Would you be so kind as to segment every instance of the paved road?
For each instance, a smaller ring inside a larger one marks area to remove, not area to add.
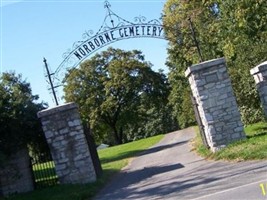
[[[191,151],[190,140],[195,136],[193,128],[191,128],[167,134],[160,142],[137,157],[125,168],[96,196],[95,200],[112,200],[125,199],[136,200],[134,199],[147,200],[153,199],[162,200],[179,200],[187,199],[204,200],[267,200],[267,161],[255,161],[234,163],[209,161],[203,159]],[[266,195],[264,196],[260,187],[260,183],[264,183],[266,191]]]

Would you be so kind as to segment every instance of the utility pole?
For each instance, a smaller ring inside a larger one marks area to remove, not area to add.
[[[200,61],[203,62],[203,58],[201,52],[198,41],[197,40],[195,32],[193,25],[193,24],[190,17],[188,18],[190,25],[190,27],[192,34],[194,42],[197,48],[198,53],[200,58]]]
[[[45,58],[44,57],[43,61],[45,65],[46,70],[48,79],[49,81],[49,83],[51,87],[50,89],[52,90],[52,93],[56,103],[56,105],[59,105],[56,95],[55,88],[52,81],[51,76],[52,75],[54,75],[50,73],[49,70],[47,63]]]

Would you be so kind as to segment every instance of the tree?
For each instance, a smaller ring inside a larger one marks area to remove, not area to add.
[[[115,144],[119,144],[134,139],[128,131],[139,124],[141,119],[148,121],[150,115],[146,112],[153,108],[157,111],[161,107],[167,104],[167,98],[169,89],[166,77],[163,73],[157,73],[152,71],[150,63],[145,61],[144,57],[141,52],[136,50],[130,51],[125,51],[118,49],[109,48],[108,50],[96,55],[89,60],[81,64],[80,68],[70,70],[65,79],[67,84],[64,88],[66,101],[75,101],[79,105],[82,118],[85,123],[90,125],[93,130],[95,138],[103,141],[103,138],[108,138],[109,142]]]
[[[242,118],[244,123],[247,124],[259,121],[263,119],[263,114],[257,90],[253,78],[250,74],[250,69],[266,60],[267,48],[266,50],[267,40],[267,5],[265,0],[251,0],[233,1],[227,0],[225,1],[219,1],[220,15],[221,19],[218,23],[221,30],[219,33],[219,37],[221,38],[220,47],[223,51],[228,63],[230,75],[232,79],[233,86],[241,112]]]
[[[198,52],[193,41],[188,18],[190,17],[193,23],[196,34],[204,60],[212,59],[225,56],[239,106],[241,107],[243,121],[247,123],[249,119],[254,119],[250,122],[260,120],[260,103],[253,79],[249,73],[250,69],[266,59],[266,32],[266,15],[267,5],[264,0],[243,0],[237,1],[227,0],[211,1],[213,0],[200,1],[194,0],[190,1],[186,0],[169,0],[165,3],[163,22],[166,36],[169,41],[169,47],[168,51],[169,55],[167,63],[170,69],[169,81],[173,89],[170,96],[170,100],[174,108],[175,113],[180,123],[185,124],[193,119],[190,115],[185,116],[186,107],[190,106],[186,102],[188,98],[188,83],[184,76],[184,72],[188,66],[199,62]],[[257,116],[251,117],[251,112],[258,113]],[[179,94],[185,94],[183,98]]]
[[[0,159],[2,164],[11,154],[15,153],[20,149],[25,148],[29,145],[36,150],[36,146],[42,147],[44,143],[40,143],[44,138],[41,127],[40,123],[37,117],[37,112],[45,108],[45,104],[34,102],[38,99],[38,95],[32,95],[31,92],[30,84],[25,81],[23,81],[21,75],[17,75],[14,72],[10,73],[3,73],[0,79]]]
[[[214,28],[212,25],[217,16],[215,5],[207,2],[203,4],[202,1],[195,0],[191,1],[185,0],[168,0],[164,7],[163,23],[166,36],[169,41],[169,45],[168,52],[169,56],[166,64],[170,68],[169,79],[172,89],[169,100],[173,108],[173,114],[177,119],[180,127],[183,128],[195,123],[194,113],[190,96],[190,90],[188,81],[184,74],[186,68],[195,63],[199,63],[200,59],[197,50],[197,48],[192,37],[192,33],[189,18],[193,23],[193,25],[196,32],[196,36],[204,59],[208,59],[218,57],[220,57],[221,53],[216,44],[218,42],[214,36]]]

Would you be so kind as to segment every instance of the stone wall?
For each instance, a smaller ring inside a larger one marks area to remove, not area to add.
[[[212,151],[216,151],[224,147],[228,144],[234,141],[241,139],[245,137],[243,126],[238,108],[229,77],[227,71],[224,57],[219,59],[212,60],[188,67],[185,74],[189,79],[191,89],[194,96],[198,105],[199,114],[203,124],[204,128],[205,135],[208,143]]]
[[[32,171],[31,167],[30,158],[28,154],[28,152],[25,148],[25,150],[22,150],[10,157],[9,161],[4,165],[7,166],[3,169],[0,169],[0,195],[7,196],[11,194],[27,192],[34,190],[34,184]]]
[[[78,108],[76,104],[72,103],[69,103],[64,105],[55,107],[50,109],[44,110],[38,113],[38,116],[41,120],[43,128],[48,144],[50,148],[53,159],[55,163],[56,172],[59,178],[60,183],[64,184],[73,183],[87,183],[92,182],[96,180],[96,175],[86,139],[85,136],[83,127],[81,123],[80,116],[78,112]]]
[[[251,75],[253,75],[255,81],[257,86],[257,89],[259,93],[262,104],[266,118],[267,118],[267,61],[265,61],[265,62],[257,66],[250,71]]]

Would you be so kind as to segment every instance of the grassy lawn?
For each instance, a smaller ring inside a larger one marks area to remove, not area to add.
[[[200,155],[209,159],[210,159],[220,160],[218,159],[226,160],[242,161],[247,160],[263,160],[263,159],[267,160],[267,123],[265,123],[261,122],[256,124],[250,125],[246,127],[245,128],[245,132],[247,136],[247,139],[232,143],[227,147],[215,153],[211,152],[202,145],[201,139],[198,130],[198,134],[194,141],[193,145],[195,149]]]
[[[156,136],[125,144],[105,149],[99,150],[99,158],[100,158],[103,170],[103,174],[101,178],[96,181],[95,183],[82,185],[59,185],[43,189],[38,190],[25,194],[16,195],[6,199],[11,200],[87,200],[92,198],[112,177],[115,174],[128,164],[130,158],[132,158],[160,141],[163,137],[163,135]]]

